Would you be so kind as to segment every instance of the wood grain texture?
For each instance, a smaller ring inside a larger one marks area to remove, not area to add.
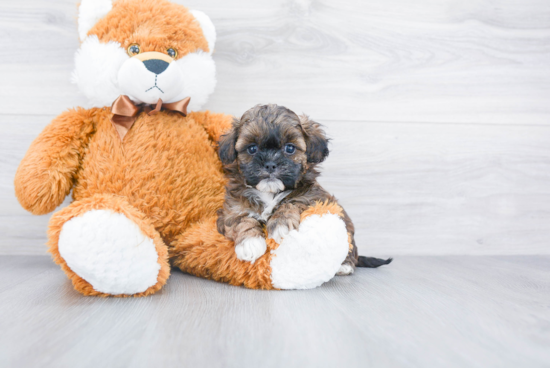
[[[322,183],[342,200],[357,225],[360,252],[375,255],[416,254],[549,254],[550,151],[548,147],[550,114],[550,3],[543,0],[506,0],[492,3],[480,0],[407,1],[403,0],[267,1],[176,0],[185,5],[208,12],[219,31],[215,55],[219,84],[206,109],[238,115],[257,103],[278,103],[307,114],[326,125],[330,136],[334,137],[331,156],[325,166]],[[0,2],[0,163],[0,254],[43,254],[48,216],[33,217],[23,211],[14,197],[13,175],[29,144],[51,119],[68,107],[87,104],[70,80],[74,53],[78,47],[75,0]]]
[[[404,0],[376,1],[347,0],[337,1],[287,0],[233,1],[229,5],[220,0],[177,0],[182,4],[205,11],[212,17],[219,34],[215,57],[218,67],[218,89],[206,108],[238,115],[256,103],[275,102],[330,119],[389,121],[510,123],[548,124],[550,113],[548,98],[550,91],[550,3],[543,0],[507,0],[496,3],[479,0],[410,1]],[[0,92],[0,102],[13,113],[28,113],[28,100],[33,101],[33,114],[57,114],[65,108],[87,103],[69,82],[74,52],[78,45],[76,30],[76,0],[58,0],[54,1],[23,0],[0,3],[0,33],[4,35],[0,55],[6,67],[0,68],[0,78],[5,83]]]
[[[331,139],[331,153],[323,166],[321,184],[339,198],[355,223],[357,230],[356,240],[361,254],[385,256],[401,254],[549,254],[550,227],[548,223],[550,214],[550,128],[543,126],[500,126],[480,124],[458,124],[378,123],[334,121],[322,121]],[[0,240],[0,254],[45,254],[45,232],[49,216],[35,217],[25,212],[18,203],[13,193],[13,178],[18,164],[35,135],[49,120],[33,116],[0,116],[0,136],[7,130],[13,139],[0,148],[0,233],[5,234]]]
[[[357,232],[356,240],[361,253],[387,256],[394,254],[550,254],[550,148],[550,131],[547,127],[519,126],[414,124],[400,123],[391,124],[383,123],[327,122],[328,133],[333,137],[332,154],[326,162],[320,182],[338,197],[356,224]]]
[[[550,360],[550,317],[547,307],[550,303],[550,257],[514,257],[458,256],[436,257],[399,257],[390,266],[374,270],[360,269],[353,277],[339,277],[317,289],[306,291],[254,291],[200,279],[175,271],[165,289],[152,297],[140,299],[90,298],[77,294],[63,274],[47,257],[1,256],[0,261],[0,366],[5,367],[180,367],[472,367],[547,367]]]

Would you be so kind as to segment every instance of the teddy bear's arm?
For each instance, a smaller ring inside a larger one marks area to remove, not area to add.
[[[80,160],[87,144],[95,129],[92,119],[92,111],[79,108],[66,111],[53,120],[33,142],[19,166],[15,178],[15,191],[20,204],[27,210],[37,215],[49,213],[61,204],[72,188],[74,176],[80,165]]]
[[[233,118],[231,115],[217,113],[213,113],[209,111],[203,111],[199,112],[193,112],[189,115],[198,123],[204,127],[207,133],[212,141],[217,143],[221,135],[228,131],[230,129]]]

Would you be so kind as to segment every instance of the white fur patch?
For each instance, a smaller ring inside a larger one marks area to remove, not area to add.
[[[210,54],[200,51],[186,55],[175,62],[180,69],[183,78],[180,92],[175,101],[190,96],[191,100],[188,106],[188,111],[199,111],[207,101],[209,96],[213,93],[216,85],[216,66]]]
[[[265,192],[259,191],[255,189],[251,189],[256,196],[258,200],[262,202],[264,208],[261,214],[254,212],[250,212],[249,217],[255,218],[259,220],[267,221],[271,215],[275,206],[287,196],[292,191],[287,191],[276,194],[269,192]]]
[[[174,102],[180,100],[179,96],[184,82],[182,72],[175,62],[171,62],[168,66],[165,71],[158,75],[148,70],[143,62],[136,58],[129,58],[121,67],[118,74],[118,80],[121,93],[128,96],[137,103],[143,103],[154,104],[160,99],[166,103]]]
[[[209,54],[213,53],[216,40],[216,32],[215,27],[210,18],[204,12],[196,10],[190,10],[191,13],[199,23],[203,32],[203,34],[207,41],[209,49]]]
[[[201,51],[196,53],[191,53],[178,60],[171,63],[165,71],[158,75],[148,70],[142,62],[136,58],[131,58],[122,65],[118,74],[118,81],[121,93],[128,96],[137,103],[155,104],[160,99],[166,103],[175,102],[189,96],[191,100],[188,106],[188,111],[196,111],[206,102],[208,97],[213,91],[215,87],[215,65],[210,55]]]
[[[290,231],[288,226],[284,225],[279,225],[269,235],[270,238],[275,240],[278,244],[280,244],[284,238],[289,232]]]
[[[78,85],[81,92],[89,99],[91,106],[96,107],[110,106],[113,102],[121,93],[118,87],[118,73],[122,65],[129,59],[128,55],[118,42],[101,43],[95,35],[91,35],[82,43],[81,48],[75,53],[75,68],[72,75],[72,82]]]
[[[339,269],[337,273],[338,276],[341,276],[350,275],[354,273],[354,271],[353,267],[347,264],[342,264]]]
[[[285,192],[281,192],[276,195],[269,193],[261,193],[264,195],[259,198],[265,199],[264,204],[264,209],[261,215],[261,218],[266,222],[271,215],[275,206],[281,201],[289,194],[290,194],[290,190]],[[271,198],[272,199],[268,199],[270,194],[271,194]]]
[[[112,9],[112,0],[82,0],[79,7],[78,26],[78,30],[79,36],[81,41],[84,41],[90,29],[102,18]]]
[[[160,268],[158,257],[153,240],[143,235],[138,226],[122,214],[104,210],[91,210],[78,217],[73,218],[64,224],[59,239],[59,252],[70,268],[78,275],[91,284],[96,291],[114,295],[140,293],[157,283],[157,278]]]
[[[262,192],[276,193],[284,190],[284,185],[282,181],[278,179],[266,179],[262,180],[257,184],[256,189]]]
[[[201,51],[189,54],[174,62],[162,73],[158,76],[146,69],[144,64],[138,59],[129,57],[126,51],[117,42],[101,43],[95,35],[91,35],[83,43],[75,55],[75,69],[72,76],[72,80],[89,100],[92,107],[99,107],[110,106],[116,98],[124,93],[137,103],[146,103],[155,104],[160,97],[166,103],[178,101],[186,97],[192,97],[187,111],[198,111],[206,103],[208,98],[215,88],[216,82],[215,75],[216,71],[214,61],[209,54]]]
[[[240,243],[235,247],[235,251],[238,259],[245,261],[249,261],[253,263],[266,252],[267,248],[266,242],[264,238],[260,237],[254,237],[250,238],[247,238]]]
[[[348,236],[344,221],[339,216],[332,214],[326,214],[322,216],[314,215],[307,218],[301,223],[299,229],[290,231],[276,250],[272,251],[273,257],[271,261],[272,272],[271,277],[273,286],[282,289],[308,289],[317,287],[333,278],[345,259],[349,249]]]

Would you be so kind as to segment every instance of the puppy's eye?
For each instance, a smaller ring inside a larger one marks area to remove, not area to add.
[[[286,146],[285,144],[285,151],[287,154],[291,154],[295,153],[296,148],[295,146],[291,144],[287,144]]]
[[[250,155],[255,155],[253,154],[257,153],[257,149],[258,151],[257,145],[250,145],[247,149],[247,150]]]
[[[132,57],[140,53],[141,52],[140,47],[138,44],[132,44],[128,47],[127,51],[129,56]]]
[[[167,48],[167,54],[171,57],[175,59],[176,58],[178,54],[177,50],[173,48],[169,48],[168,50]]]

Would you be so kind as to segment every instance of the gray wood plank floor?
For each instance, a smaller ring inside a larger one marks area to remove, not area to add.
[[[5,367],[241,367],[540,367],[548,367],[550,363],[550,256],[480,256],[398,257],[391,266],[374,270],[360,269],[353,277],[339,277],[317,289],[306,291],[254,291],[200,279],[174,271],[165,289],[152,297],[137,299],[97,298],[83,297],[76,293],[64,275],[46,256],[0,256],[0,366]]]

